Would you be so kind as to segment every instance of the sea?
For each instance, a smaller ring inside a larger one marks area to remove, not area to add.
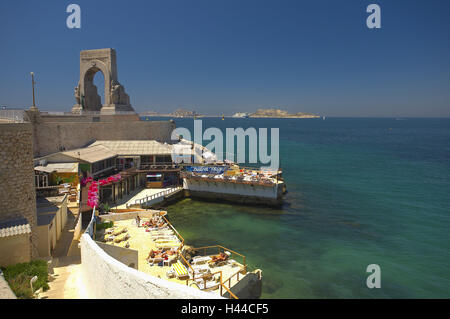
[[[316,119],[201,118],[203,128],[216,127],[225,132],[225,128],[279,128],[279,137],[281,166],[288,192],[281,208],[274,208],[185,199],[167,207],[169,219],[185,239],[186,243],[195,247],[219,244],[245,255],[250,270],[261,269],[263,281],[261,298],[450,298],[450,118],[336,118]],[[374,264],[379,266],[380,288],[369,288],[366,281],[372,273],[367,267]],[[193,133],[194,119],[174,118],[177,127],[186,127]],[[167,118],[145,118],[141,120],[167,120]]]

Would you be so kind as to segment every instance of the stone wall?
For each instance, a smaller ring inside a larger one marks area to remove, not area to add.
[[[141,121],[128,117],[101,117],[99,122],[93,122],[88,119],[84,119],[84,121],[73,120],[72,122],[61,120],[55,121],[58,117],[51,120],[51,117],[42,117],[38,115],[29,117],[32,119],[33,127],[34,157],[39,157],[58,152],[64,149],[69,150],[83,147],[97,140],[155,140],[169,143],[171,134],[175,127],[175,123],[168,121]]]
[[[22,217],[26,217],[32,229],[30,256],[32,258],[37,257],[37,236],[36,197],[34,183],[32,125],[28,123],[0,123],[0,222]]]
[[[109,255],[127,266],[138,270],[138,251],[133,249],[121,247],[119,246],[115,246],[97,241],[96,240],[96,244],[101,248]]]
[[[282,204],[282,186],[270,186],[254,185],[239,183],[235,183],[207,180],[191,179],[183,178],[183,187],[186,191],[186,196],[201,198],[207,200],[215,201],[219,199],[225,201],[233,202],[243,204],[258,204],[263,205],[278,206]]]
[[[0,238],[0,266],[6,266],[25,262],[29,262],[31,257],[30,244],[30,234],[20,234],[22,235],[10,236]]]

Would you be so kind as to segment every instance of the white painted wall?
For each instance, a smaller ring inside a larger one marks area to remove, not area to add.
[[[113,258],[105,252],[93,241],[89,235],[85,233],[81,237],[81,269],[84,288],[89,298],[122,299],[133,298],[146,299],[223,299],[218,295],[201,291],[197,289],[155,277],[126,266]]]
[[[231,183],[210,181],[202,181],[183,178],[183,185],[184,189],[195,191],[208,192],[239,195],[242,196],[251,196],[268,198],[275,199],[277,198],[277,187],[273,186],[274,187],[262,186],[257,185],[253,186],[248,184]]]

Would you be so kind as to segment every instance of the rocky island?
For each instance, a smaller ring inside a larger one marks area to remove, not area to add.
[[[309,113],[300,112],[292,114],[289,114],[287,111],[279,109],[259,109],[254,113],[250,114],[251,119],[252,118],[320,118],[320,116],[315,114]]]
[[[154,112],[155,111],[148,111],[139,115],[144,116],[163,117],[167,117],[186,118],[193,118],[200,117],[202,116],[194,111],[195,110],[191,111],[179,108],[171,113],[166,114]]]

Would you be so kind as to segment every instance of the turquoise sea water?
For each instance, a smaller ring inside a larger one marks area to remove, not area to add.
[[[195,246],[219,244],[245,254],[251,269],[259,268],[263,270],[263,298],[450,298],[450,119],[348,119],[344,118],[310,119],[231,119],[203,118],[203,127],[234,127],[280,127],[280,149],[281,165],[288,190],[283,207],[279,209],[215,203],[186,199],[168,207],[169,217],[188,243]],[[377,263],[381,268],[381,289],[368,289],[366,285],[366,266]],[[178,127],[193,128],[193,119],[174,119]]]

